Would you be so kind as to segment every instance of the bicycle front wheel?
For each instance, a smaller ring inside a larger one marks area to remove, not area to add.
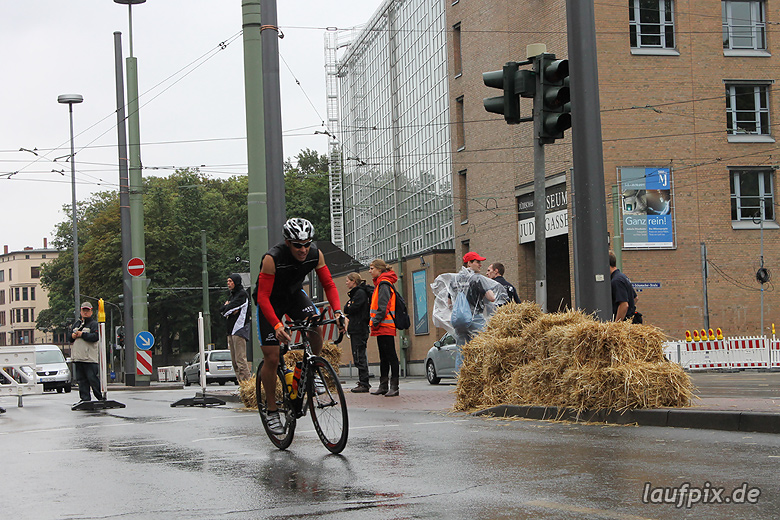
[[[348,435],[348,416],[346,402],[341,384],[335,371],[329,363],[323,358],[314,356],[310,359],[309,373],[316,377],[309,378],[308,403],[315,429],[321,441],[326,448],[333,453],[340,453],[346,446]],[[315,381],[318,376],[320,381]]]
[[[269,438],[276,447],[283,450],[290,446],[295,432],[296,420],[293,414],[292,405],[289,393],[287,389],[283,371],[279,367],[277,371],[276,394],[274,398],[276,403],[284,430],[283,434],[277,434],[270,431],[267,420],[266,410],[267,406],[266,395],[260,376],[263,361],[258,366],[256,377],[256,397],[262,424]]]

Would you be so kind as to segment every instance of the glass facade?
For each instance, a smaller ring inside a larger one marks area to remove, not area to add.
[[[403,257],[430,250],[453,247],[453,223],[445,18],[445,3],[439,0],[387,0],[338,60],[334,75],[338,78],[339,147],[331,147],[331,176],[339,176],[338,182],[331,182],[331,199],[338,199],[342,212],[341,237],[333,237],[334,243],[342,243],[345,251],[363,264],[379,257],[394,262],[400,249]],[[334,186],[341,190],[334,194]]]

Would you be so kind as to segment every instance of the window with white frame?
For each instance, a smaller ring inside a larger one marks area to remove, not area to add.
[[[769,92],[769,84],[726,84],[727,130],[730,135],[770,135]]]
[[[762,215],[762,200],[763,202],[763,221],[774,221],[773,170],[767,169],[754,168],[752,169],[730,169],[731,201],[731,213],[732,221],[751,221],[755,223],[760,223]]]
[[[723,48],[729,50],[766,50],[766,39],[764,5],[764,0],[722,0]]]
[[[673,0],[629,0],[629,18],[630,40],[631,48],[675,49],[673,12]]]

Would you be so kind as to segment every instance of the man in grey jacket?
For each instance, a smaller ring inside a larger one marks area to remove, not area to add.
[[[90,387],[98,401],[106,399],[101,390],[99,375],[99,341],[98,322],[92,318],[93,308],[91,302],[83,302],[80,309],[81,319],[76,321],[72,329],[70,340],[72,344],[71,357],[73,361],[75,378],[78,384],[80,401],[73,405],[72,409],[76,409],[80,405],[91,400]]]

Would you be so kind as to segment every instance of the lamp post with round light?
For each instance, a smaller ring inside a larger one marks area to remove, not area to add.
[[[74,273],[75,314],[77,320],[80,315],[80,292],[79,271],[77,218],[76,195],[75,168],[75,157],[73,127],[73,104],[82,103],[83,97],[78,94],[63,94],[58,97],[58,102],[69,106],[70,129],[70,140],[71,152],[70,156],[71,168],[72,200],[72,223],[73,245]]]

